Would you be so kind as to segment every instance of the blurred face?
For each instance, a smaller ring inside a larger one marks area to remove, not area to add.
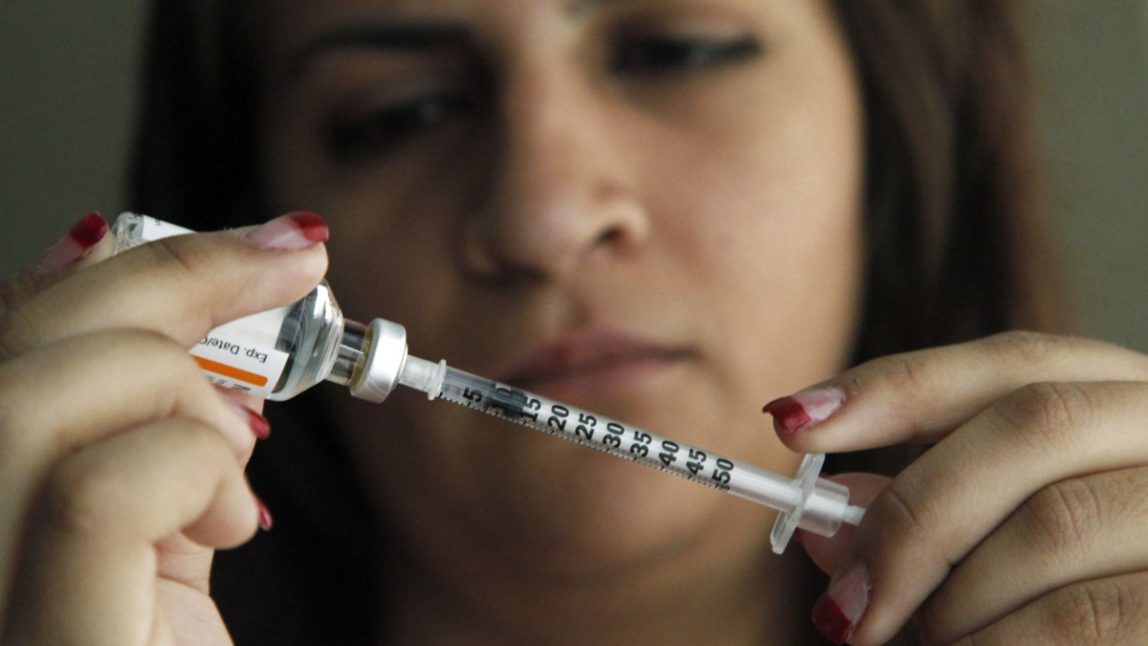
[[[303,0],[274,3],[260,27],[266,84],[261,103],[266,190],[279,210],[314,209],[332,224],[330,280],[349,318],[385,317],[407,326],[411,353],[512,384],[770,469],[790,473],[798,460],[774,439],[762,403],[836,372],[849,352],[859,300],[861,119],[856,78],[828,2],[805,0]],[[704,549],[762,549],[770,514],[745,502],[617,459],[411,393],[399,391],[380,407],[333,396],[331,405],[377,501],[423,557],[466,569],[482,558],[579,575]]]

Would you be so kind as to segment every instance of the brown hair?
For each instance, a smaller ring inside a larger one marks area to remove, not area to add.
[[[1040,199],[1032,121],[1034,106],[1017,2],[930,0],[852,0],[835,3],[851,43],[863,83],[867,109],[868,189],[867,217],[868,291],[857,359],[982,336],[1009,328],[1051,329],[1059,327],[1060,296]]]
[[[222,2],[187,0],[156,0],[152,1],[134,153],[129,179],[130,208],[204,231],[249,223],[263,216],[257,205],[255,94],[258,77],[249,49],[254,45],[242,29],[249,24],[247,2]]]

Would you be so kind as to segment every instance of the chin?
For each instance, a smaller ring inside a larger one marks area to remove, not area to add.
[[[598,453],[582,457],[576,478],[533,489],[532,493],[505,502],[504,514],[491,530],[506,549],[504,556],[520,566],[543,570],[555,579],[572,581],[606,576],[687,557],[692,552],[725,541],[759,535],[764,546],[772,518],[772,512],[739,499],[657,471]]]
[[[411,402],[410,417],[388,419],[386,427],[408,429],[402,434],[363,432],[355,436],[368,443],[361,455],[375,455],[370,465],[392,465],[384,469],[369,468],[385,509],[428,562],[441,561],[450,570],[480,579],[531,574],[558,584],[597,581],[627,572],[683,568],[700,550],[722,554],[761,549],[765,554],[774,512],[743,500],[651,468],[454,407],[427,409],[425,401]],[[712,418],[708,424],[686,421],[706,418],[677,408],[673,412],[628,400],[608,407],[607,414],[634,420],[682,441],[716,449],[735,444],[753,445],[758,455],[730,455],[756,464],[770,448],[737,424]],[[380,422],[377,413],[369,418],[373,430]],[[407,455],[411,460],[390,461],[392,455]],[[390,410],[407,412],[407,407],[393,406]]]

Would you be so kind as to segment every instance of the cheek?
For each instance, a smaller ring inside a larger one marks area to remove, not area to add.
[[[832,90],[789,94],[792,99],[767,101],[765,110],[728,129],[720,146],[698,144],[662,158],[662,164],[678,166],[689,181],[665,181],[661,193],[667,214],[664,231],[683,272],[678,284],[689,285],[704,317],[722,382],[731,397],[761,397],[798,388],[831,375],[843,366],[851,349],[861,287],[862,133],[860,110],[847,79],[838,79]]]

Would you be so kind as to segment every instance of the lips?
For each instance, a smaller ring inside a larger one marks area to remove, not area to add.
[[[556,398],[581,399],[621,393],[642,384],[656,374],[689,359],[693,352],[689,348],[671,346],[650,341],[621,332],[605,329],[597,329],[570,334],[531,350],[513,362],[507,370],[502,371],[502,381],[523,389]]]

